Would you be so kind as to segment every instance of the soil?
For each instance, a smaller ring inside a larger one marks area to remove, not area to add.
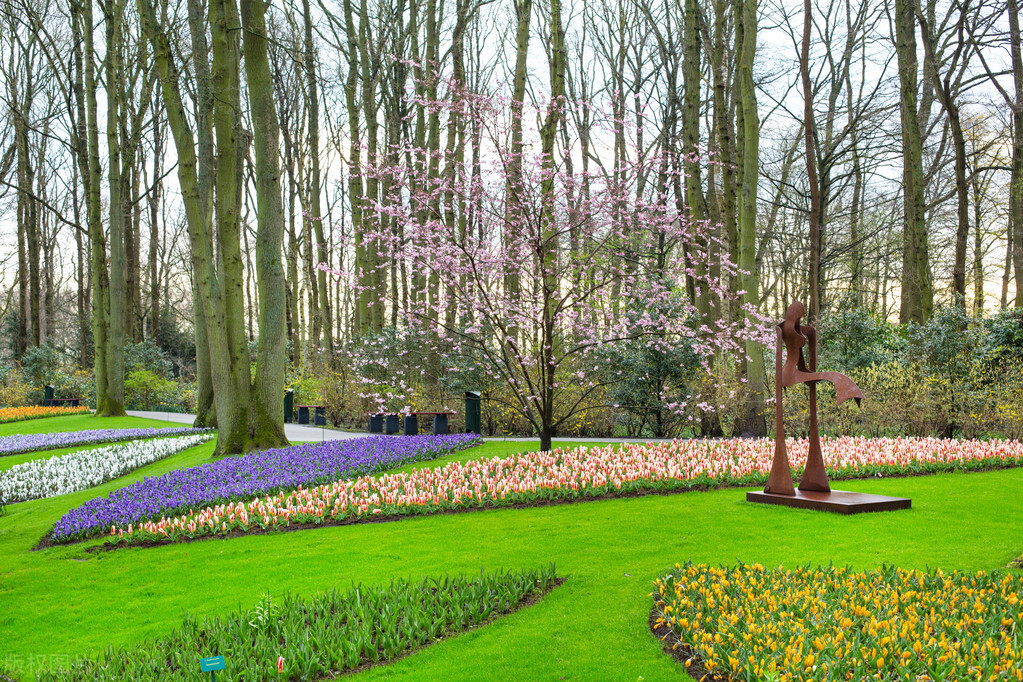
[[[693,648],[681,641],[677,635],[668,625],[663,623],[658,626],[659,610],[656,604],[650,612],[649,621],[650,630],[662,644],[663,651],[685,667],[688,675],[699,682],[729,682],[731,678],[709,672]]]

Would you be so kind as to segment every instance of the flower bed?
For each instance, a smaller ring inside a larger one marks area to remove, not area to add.
[[[22,463],[0,473],[0,499],[10,503],[61,495],[93,487],[141,467],[209,440],[215,436],[212,432],[193,435],[114,445],[101,448],[70,453],[66,455]]]
[[[224,679],[263,680],[273,679],[300,680],[332,679],[368,664],[388,661],[440,639],[487,623],[543,596],[560,583],[553,565],[546,569],[511,572],[484,572],[471,576],[395,580],[383,587],[356,585],[343,592],[335,589],[305,599],[288,595],[276,600],[268,593],[253,609],[229,614],[224,617],[187,618],[180,628],[169,636],[102,653],[97,658],[84,658],[65,669],[39,671],[38,680],[196,680],[199,658],[225,654]]]
[[[444,436],[370,437],[293,446],[229,458],[144,480],[113,492],[105,498],[96,498],[65,514],[54,527],[53,540],[66,541],[105,531],[113,524],[128,525],[214,503],[244,499],[288,489],[367,474],[392,468],[408,463],[433,459],[483,442],[476,434],[456,434]]]
[[[141,428],[105,429],[33,434],[22,434],[0,437],[0,456],[111,442],[137,440],[165,436],[175,436],[201,432],[190,427],[170,427],[168,428]]]
[[[765,482],[770,467],[774,442],[735,439],[720,441],[696,440],[573,449],[453,463],[443,467],[406,473],[371,476],[309,488],[298,488],[249,500],[209,506],[179,516],[140,523],[110,521],[106,524],[114,541],[154,541],[280,528],[296,523],[320,524],[326,521],[343,522],[369,515],[398,516],[462,509],[573,500],[588,497],[682,490],[721,485],[753,485]],[[837,465],[830,471],[835,478],[977,469],[1023,465],[1023,445],[1016,441],[956,441],[932,439],[865,439],[843,438],[824,441],[825,460]],[[789,459],[798,467],[806,461],[807,441],[789,441]]]
[[[0,408],[0,423],[7,423],[39,418],[72,415],[89,413],[90,409],[86,406],[74,407],[57,407],[26,406],[22,407],[6,407]]]
[[[710,680],[864,680],[955,680],[978,679],[1023,680],[1022,576],[1009,573],[961,573],[925,572],[883,567],[862,574],[836,567],[765,570],[760,564],[725,568],[686,564],[655,581],[653,626],[676,656],[704,670]]]

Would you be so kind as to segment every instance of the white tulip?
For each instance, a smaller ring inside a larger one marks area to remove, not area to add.
[[[11,503],[66,494],[96,486],[211,439],[213,434],[207,433],[173,438],[164,438],[145,441],[138,441],[70,453],[62,456],[30,461],[13,467],[0,473],[0,500]]]

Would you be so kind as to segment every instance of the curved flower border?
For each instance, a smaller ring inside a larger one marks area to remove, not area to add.
[[[71,407],[63,407],[23,406],[21,407],[6,407],[0,408],[0,423],[10,423],[32,419],[83,414],[92,412],[87,406]]]
[[[286,528],[294,524],[345,523],[369,518],[396,517],[467,509],[566,501],[607,496],[677,491],[723,485],[751,486],[763,482],[770,469],[774,441],[733,439],[720,441],[694,440],[575,449],[462,462],[408,472],[370,476],[205,507],[178,516],[124,526],[110,525],[109,534],[114,543],[162,542]],[[1017,441],[956,441],[933,439],[865,439],[850,437],[826,440],[824,446],[834,479],[1018,466],[1023,465],[1023,446]],[[807,440],[789,441],[789,460],[798,468],[806,462]]]
[[[302,486],[322,484],[388,470],[409,463],[434,459],[480,443],[482,438],[475,434],[451,434],[436,436],[374,436],[291,446],[227,458],[145,479],[114,491],[105,497],[97,497],[67,512],[55,525],[51,538],[55,542],[66,542],[105,532],[111,525],[128,525],[159,518],[163,515],[180,513],[208,505],[249,499],[258,495],[273,494]]]

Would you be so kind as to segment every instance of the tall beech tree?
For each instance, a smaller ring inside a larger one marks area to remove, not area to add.
[[[240,68],[241,53],[238,32],[231,29],[243,21],[234,0],[212,0],[209,5],[210,50],[206,43],[206,27],[198,0],[189,1],[189,21],[197,89],[198,158],[196,154],[196,141],[180,90],[180,73],[165,30],[149,0],[138,0],[139,12],[157,64],[170,127],[178,156],[178,176],[186,211],[196,292],[202,312],[218,431],[217,453],[226,454],[285,444],[282,399],[283,391],[285,299],[281,244],[283,234],[278,153],[278,123],[272,105],[272,85],[266,51],[264,5],[246,3],[244,16],[248,85],[256,137],[259,214],[257,233],[257,263],[261,278],[260,334],[254,380],[251,373],[245,330],[242,261],[239,214],[242,164],[251,135],[241,127]],[[212,220],[216,220],[216,254]],[[211,211],[211,197],[217,195]]]
[[[753,73],[758,27],[757,0],[735,0],[736,43],[738,48],[737,72],[740,123],[737,127],[742,130],[741,149],[738,234],[739,244],[739,266],[743,272],[740,277],[743,290],[742,300],[750,337],[746,342],[745,378],[748,395],[742,418],[742,434],[748,436],[762,436],[767,434],[765,391],[766,378],[762,343],[756,337],[756,323],[754,314],[760,304],[759,293],[759,275],[757,271],[757,197],[759,177],[759,150],[760,124]]]
[[[919,96],[916,29],[917,23],[916,10],[917,0],[894,0],[895,43],[900,87],[900,101],[903,165],[903,248],[900,317],[901,322],[926,322],[933,314],[933,292],[924,191],[923,140],[919,118],[918,100]]]

